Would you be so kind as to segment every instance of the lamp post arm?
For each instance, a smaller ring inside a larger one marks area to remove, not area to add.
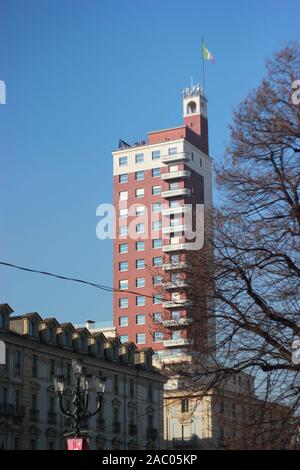
[[[82,413],[83,416],[90,414],[87,412],[89,403],[89,395],[87,391],[84,396],[84,403]]]
[[[102,394],[98,393],[97,396],[97,406],[95,411],[93,412],[88,412],[87,414],[89,418],[95,415],[100,411],[102,404]]]
[[[64,408],[63,403],[63,394],[60,394],[58,398],[58,408],[60,412],[63,416],[69,417],[74,419],[73,415]]]

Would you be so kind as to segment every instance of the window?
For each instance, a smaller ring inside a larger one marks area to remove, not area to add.
[[[128,253],[128,243],[121,243],[123,244],[119,244],[119,253]]]
[[[134,398],[135,395],[134,390],[135,392],[134,387],[134,379],[130,379],[130,398]]]
[[[169,165],[169,172],[177,172],[179,170],[178,165]]]
[[[153,304],[161,304],[162,302],[162,296],[161,294],[157,294],[153,296]]]
[[[153,285],[161,285],[162,283],[162,276],[155,275],[157,276],[153,276]]]
[[[139,314],[137,315],[136,316],[136,324],[141,325],[146,323],[145,316],[144,314]]]
[[[128,162],[128,157],[126,156],[121,156],[123,157],[119,157],[119,166],[127,166]]]
[[[138,223],[137,225],[136,223],[135,229],[136,233],[144,233],[144,224],[142,223]]]
[[[152,171],[152,177],[157,177],[161,176],[161,169],[159,168],[153,168]]]
[[[66,379],[68,384],[71,384],[72,370],[72,365],[69,363],[68,362],[66,369]]]
[[[56,360],[52,359],[50,361],[50,377],[54,376],[55,375],[55,371],[56,367],[55,361]]]
[[[114,375],[114,387],[113,385],[114,393],[116,393],[117,394],[119,390],[119,380],[118,375]]]
[[[135,211],[136,216],[141,216],[145,214],[145,206],[143,205],[139,205],[141,206],[136,206]]]
[[[171,276],[171,282],[177,285],[180,281],[180,273],[172,273]]]
[[[153,239],[152,242],[152,246],[154,249],[161,248],[162,246],[162,239]]]
[[[121,272],[128,271],[128,261],[121,261],[123,262],[119,262],[119,271]]]
[[[126,279],[124,280],[120,280],[119,283],[119,289],[128,289],[128,280]]]
[[[153,400],[153,388],[152,383],[149,383],[148,388],[148,399],[151,403]],[[152,425],[153,427],[153,424]]]
[[[180,217],[173,217],[175,218],[171,218],[170,221],[170,226],[175,227],[173,226],[178,226],[182,224],[182,221]]]
[[[143,241],[139,241],[137,242],[136,243],[136,251],[144,251],[145,247],[145,242]]]
[[[122,297],[124,298],[120,298],[119,301],[119,307],[122,308],[128,308],[128,298],[126,297]]]
[[[32,377],[36,378],[37,377],[38,361],[38,357],[37,355],[33,355],[32,358]]]
[[[153,203],[152,206],[152,212],[159,213],[157,212],[161,212],[161,203]]]
[[[173,155],[177,154],[177,147],[170,147],[168,151],[169,155]]]
[[[157,231],[161,230],[162,226],[162,221],[160,220],[156,221],[153,221],[152,224],[152,229],[153,231]]]
[[[135,172],[135,180],[138,181],[144,180],[144,171],[139,171]]]
[[[172,330],[171,337],[173,340],[177,340],[181,338],[181,332],[179,331],[175,331],[177,330],[173,331]]]
[[[200,167],[202,167],[202,158],[200,156]]]
[[[31,336],[35,336],[35,324],[34,320],[31,320],[29,323],[29,335]]]
[[[143,296],[137,296],[136,299],[136,305],[139,306],[144,306],[146,303],[145,297]]]
[[[160,150],[156,150],[152,151],[152,160],[156,160],[160,159]]]
[[[19,375],[20,374],[21,366],[21,352],[19,351],[15,351],[14,362],[14,367],[15,373]]]
[[[128,326],[128,316],[120,316],[119,319],[119,326],[123,327]]]
[[[171,200],[169,206],[171,208],[176,208],[180,207],[180,200]]]
[[[141,278],[143,277],[139,278],[136,278],[136,287],[144,287],[145,285],[145,278]]]
[[[144,197],[144,188],[137,188],[135,191],[135,196],[138,198]]]
[[[144,269],[145,267],[145,260],[143,259],[139,259],[137,260],[136,261],[136,269]]]
[[[127,343],[128,341],[128,335],[120,335],[119,338],[121,343]]]
[[[178,254],[174,254],[176,255],[171,255],[170,259],[171,263],[178,263],[180,262],[180,258]]]
[[[162,342],[163,340],[163,332],[157,331],[153,333],[153,341],[156,342]]]
[[[121,201],[128,200],[128,191],[120,191],[119,194],[119,200]]]
[[[0,328],[4,328],[5,326],[5,316],[6,315],[2,314],[0,316]]]
[[[120,174],[119,177],[119,183],[123,184],[124,183],[128,183],[128,174],[126,173],[122,174]]]
[[[171,314],[171,319],[175,321],[179,321],[179,320],[181,316],[180,311],[178,310],[173,310]]]
[[[123,208],[119,209],[119,218],[124,218],[128,217],[128,208]]]
[[[181,412],[184,413],[188,412],[189,410],[189,400],[187,399],[182,399],[181,402]]]
[[[128,234],[128,227],[126,226],[120,226],[119,229],[119,235],[122,236],[127,236]]]
[[[175,190],[179,189],[179,183],[177,182],[175,183],[170,183],[169,185],[169,189],[171,190]]]
[[[138,153],[140,154],[136,154],[135,157],[135,163],[140,163],[144,162],[144,154],[142,153]]]
[[[154,257],[153,260],[153,266],[156,267],[162,266],[162,259],[163,261],[162,257]]]
[[[162,313],[160,312],[157,312],[153,313],[153,322],[156,323],[160,323],[162,320]]]
[[[152,195],[157,195],[161,194],[161,186],[157,185],[158,186],[152,186]]]
[[[136,336],[136,343],[139,344],[145,344],[145,333],[138,333]]]

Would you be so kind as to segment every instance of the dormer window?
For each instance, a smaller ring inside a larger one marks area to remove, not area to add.
[[[69,346],[70,340],[69,330],[68,332],[67,329],[64,333],[64,344],[67,346]]]
[[[53,329],[51,326],[48,331],[48,337],[50,343],[51,341],[51,344],[54,340],[54,334]]]
[[[5,326],[5,316],[6,315],[2,314],[0,316],[0,328],[4,328]]]
[[[34,320],[30,320],[29,325],[29,335],[33,337],[34,335],[35,337],[35,324]]]
[[[81,336],[80,339],[80,348],[82,351],[85,350],[85,340],[84,336]]]

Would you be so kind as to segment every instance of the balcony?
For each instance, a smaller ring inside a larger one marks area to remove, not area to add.
[[[195,448],[197,445],[197,440],[196,436],[190,436],[192,437],[173,438],[173,447],[176,448],[183,448],[181,449],[190,448]]]
[[[56,424],[57,422],[57,413],[52,411],[48,411],[48,423],[51,424]]]
[[[169,180],[181,178],[181,179],[185,179],[190,178],[191,174],[191,172],[187,170],[182,170],[180,171],[174,171],[166,173],[163,173],[161,177],[163,181],[164,180]]]
[[[187,346],[191,344],[191,340],[188,338],[180,338],[176,339],[166,340],[163,342],[164,347],[174,347],[183,346]]]
[[[121,427],[121,423],[119,422],[113,422],[112,424],[112,428],[114,433],[120,433]]]
[[[153,440],[157,439],[158,435],[158,433],[157,429],[149,428],[147,430],[147,439]]]
[[[21,424],[25,414],[25,408],[22,406],[15,405],[6,403],[0,403],[0,418],[12,419],[13,424]]]
[[[175,197],[182,196],[190,196],[191,194],[191,189],[189,188],[178,188],[178,189],[163,191],[162,193],[162,197],[165,198]]]
[[[182,307],[191,306],[193,302],[191,300],[185,299],[180,299],[176,300],[171,300],[163,302],[162,306],[167,309],[170,308],[178,308]]]
[[[162,156],[161,158],[161,162],[164,163],[169,164],[167,163],[177,162],[181,161],[186,162],[190,160],[189,154],[185,152],[181,152],[175,154]]]
[[[187,243],[176,243],[172,244],[164,245],[162,249],[163,252],[170,252],[177,251],[186,250],[189,248],[189,244]]]
[[[96,423],[96,427],[97,431],[104,431],[105,429],[105,419],[101,418],[99,419],[98,419]]]
[[[188,225],[170,225],[172,226],[163,227],[162,229],[162,233],[165,234],[180,232],[182,232],[186,231],[190,229],[190,226]]]
[[[129,435],[132,436],[137,434],[137,425],[133,424],[129,424]]]
[[[193,320],[190,318],[179,318],[178,320],[172,319],[163,321],[163,326],[166,327],[172,327],[185,326],[191,324]]]
[[[176,270],[183,269],[188,267],[188,263],[186,262],[178,262],[176,263],[167,263],[162,265],[163,270],[167,271],[172,270]]]
[[[37,409],[30,409],[29,412],[29,418],[31,422],[38,422],[39,420],[39,410]]]
[[[183,205],[185,206],[174,207],[170,207],[162,210],[162,215],[165,216],[171,215],[174,214],[174,215],[178,214],[191,213],[192,211],[192,210],[191,206],[187,205]]]
[[[167,282],[163,284],[163,287],[168,290],[177,289],[177,288],[188,287],[189,285],[190,284],[186,281],[188,280],[177,280],[179,281],[171,282]]]

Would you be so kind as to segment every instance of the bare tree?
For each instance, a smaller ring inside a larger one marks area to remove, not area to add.
[[[216,168],[216,177],[224,203],[207,216],[205,246],[199,253],[191,252],[184,258],[188,261],[190,286],[187,294],[194,301],[190,313],[193,319],[190,329],[193,339],[193,349],[200,352],[194,356],[197,365],[195,369],[182,368],[181,375],[189,375],[196,388],[201,384],[204,390],[213,389],[218,390],[216,397],[217,418],[220,426],[223,418],[220,409],[224,395],[231,409],[232,427],[222,439],[228,447],[261,448],[285,448],[297,444],[299,436],[300,365],[292,362],[292,342],[300,333],[300,262],[299,258],[300,238],[300,106],[292,103],[292,83],[300,77],[300,46],[293,43],[277,53],[267,63],[267,76],[257,88],[249,94],[234,113],[230,142],[222,163]],[[257,399],[250,389],[235,391],[225,386],[236,377],[248,377],[255,376]],[[170,373],[174,373],[174,366],[164,365]],[[225,419],[228,428],[230,419]]]

